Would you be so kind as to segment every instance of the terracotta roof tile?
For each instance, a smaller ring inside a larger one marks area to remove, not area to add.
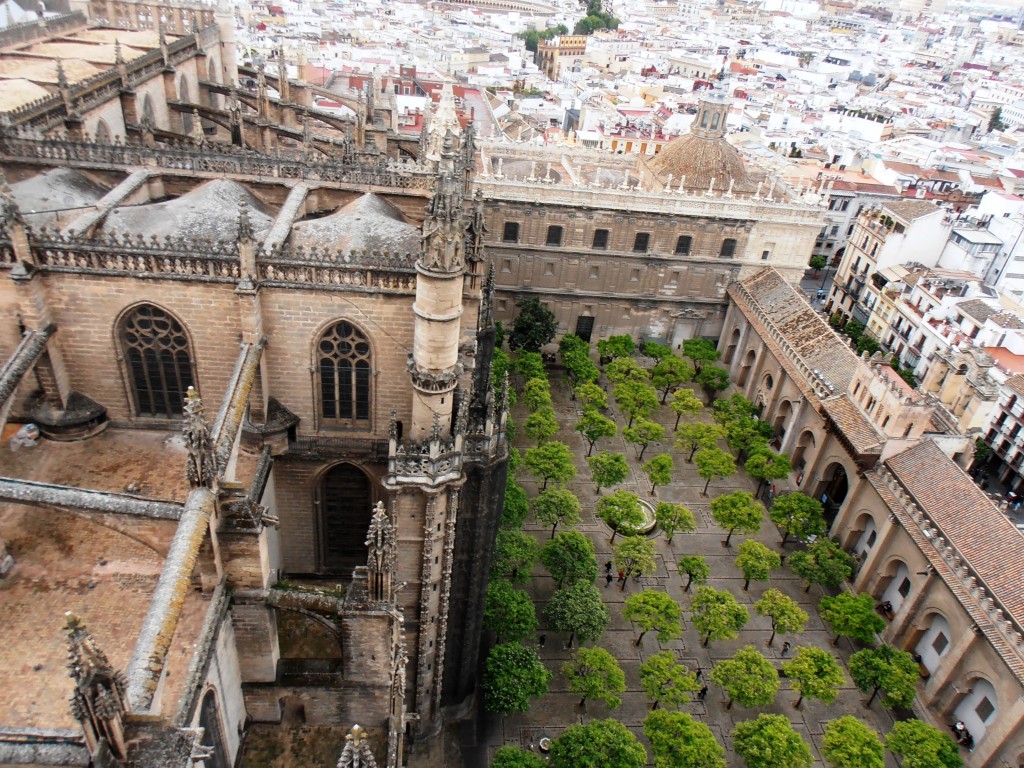
[[[826,399],[821,404],[831,419],[859,454],[878,453],[885,437],[857,407],[845,393],[838,397]]]

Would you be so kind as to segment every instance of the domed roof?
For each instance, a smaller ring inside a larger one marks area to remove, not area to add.
[[[343,252],[371,249],[404,253],[418,253],[420,245],[420,229],[406,222],[400,211],[385,200],[371,193],[366,193],[327,216],[295,224],[292,229],[291,242],[293,246],[328,248]]]
[[[682,136],[667,144],[658,155],[644,162],[651,173],[662,183],[669,183],[674,190],[681,183],[685,189],[706,190],[710,187],[723,193],[729,189],[731,180],[733,194],[754,192],[756,186],[747,173],[745,164],[738,150],[722,138],[707,138],[691,132]]]

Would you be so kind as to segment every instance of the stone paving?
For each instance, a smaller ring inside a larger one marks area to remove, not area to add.
[[[500,745],[536,746],[542,737],[556,737],[570,724],[612,716],[630,727],[645,742],[641,725],[651,705],[639,685],[639,667],[650,655],[669,648],[693,671],[707,672],[716,662],[732,655],[738,648],[753,644],[778,665],[783,641],[789,639],[793,646],[814,645],[837,652],[844,666],[854,649],[845,637],[835,649],[816,609],[822,590],[815,586],[805,595],[802,582],[785,566],[774,574],[770,583],[752,582],[749,592],[742,591],[743,579],[734,562],[737,545],[746,537],[734,535],[731,548],[723,548],[724,534],[712,521],[707,507],[711,497],[737,490],[755,491],[756,483],[741,471],[726,480],[712,480],[708,499],[699,495],[704,485],[694,466],[685,462],[686,455],[671,448],[675,414],[663,405],[654,417],[666,427],[666,442],[649,446],[644,459],[668,451],[674,456],[673,484],[658,489],[658,499],[683,503],[696,515],[698,527],[694,533],[677,535],[670,546],[661,534],[655,538],[659,561],[656,574],[637,582],[631,579],[623,593],[616,583],[602,590],[613,621],[597,644],[615,654],[625,672],[628,687],[621,706],[610,713],[600,702],[587,702],[585,711],[579,707],[579,697],[568,692],[560,667],[572,652],[564,648],[565,637],[544,628],[542,609],[554,590],[554,582],[538,564],[527,589],[534,597],[546,644],[538,653],[554,675],[548,694],[535,701],[529,713],[503,717],[482,713],[474,746],[463,745],[464,766],[484,768]],[[690,594],[682,591],[687,579],[679,575],[676,562],[683,554],[698,554],[706,557],[712,573],[708,585],[729,591],[742,603],[751,606],[768,587],[776,588],[798,601],[811,618],[804,633],[777,638],[772,649],[765,646],[771,631],[769,621],[754,614],[737,640],[713,642],[705,649],[689,619]],[[763,711],[786,715],[812,748],[818,765],[822,765],[820,747],[825,722],[849,714],[862,719],[885,736],[893,719],[876,701],[870,709],[863,707],[867,697],[854,687],[848,675],[837,701],[830,705],[806,699],[798,711],[792,706],[797,697],[783,681],[774,704]],[[569,398],[569,384],[552,372],[552,393],[561,428],[556,438],[574,448],[579,475],[569,486],[580,498],[585,512],[579,529],[593,541],[601,571],[599,586],[604,586],[603,565],[611,557],[610,530],[594,517],[595,491],[585,459],[586,443],[574,429],[579,412]],[[684,631],[682,639],[661,646],[652,632],[645,636],[640,647],[635,646],[637,634],[621,616],[623,599],[644,588],[662,588],[684,608]],[[694,701],[683,708],[708,725],[725,748],[729,766],[743,765],[731,749],[731,731],[737,722],[755,717],[763,710],[747,710],[737,705],[727,712],[725,694],[705,677],[710,687],[705,702]],[[634,449],[619,436],[599,441],[596,448],[623,452],[630,460],[633,478],[621,486],[653,501]],[[767,518],[758,539],[784,555],[797,551],[798,545],[780,546],[781,535]],[[551,530],[528,519],[525,528],[543,544]],[[518,478],[532,499],[538,487],[524,470]],[[520,427],[527,414],[520,405],[514,414]],[[529,447],[521,431],[516,443],[522,451]],[[894,758],[887,753],[887,766],[897,766]],[[621,429],[626,420],[616,413],[615,418]],[[699,418],[711,420],[708,409]]]

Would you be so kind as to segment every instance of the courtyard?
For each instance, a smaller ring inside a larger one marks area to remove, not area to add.
[[[503,716],[483,711],[473,740],[464,734],[463,758],[466,766],[488,766],[499,747],[512,745],[541,754],[542,739],[556,739],[568,726],[611,717],[626,725],[648,749],[648,765],[654,764],[642,723],[651,710],[651,702],[640,686],[640,666],[654,654],[668,650],[709,688],[701,701],[697,695],[679,709],[707,725],[724,749],[728,766],[745,765],[732,748],[732,732],[736,725],[764,713],[784,715],[812,749],[814,765],[825,765],[820,752],[825,723],[845,715],[853,715],[885,737],[895,720],[877,698],[867,708],[868,695],[855,688],[847,667],[851,653],[862,648],[845,636],[833,647],[833,636],[818,614],[818,599],[830,592],[815,584],[805,593],[805,583],[785,565],[772,573],[769,582],[753,581],[745,592],[743,575],[736,564],[738,545],[753,537],[785,558],[804,547],[792,539],[782,547],[782,534],[765,513],[760,532],[754,536],[733,535],[730,547],[724,547],[725,532],[711,518],[710,502],[718,496],[736,491],[755,492],[759,484],[741,468],[729,477],[711,479],[707,496],[701,495],[706,481],[687,460],[689,451],[679,451],[674,444],[675,412],[661,403],[649,418],[665,427],[665,439],[650,444],[639,461],[636,446],[628,444],[621,433],[630,418],[618,409],[604,374],[598,382],[608,393],[609,409],[604,413],[614,419],[619,429],[614,437],[598,439],[596,449],[624,454],[629,462],[629,477],[614,489],[625,489],[654,504],[663,501],[681,503],[694,514],[696,530],[675,535],[671,543],[657,530],[648,535],[657,551],[657,569],[649,576],[628,579],[622,591],[617,579],[606,585],[605,564],[612,559],[611,529],[595,516],[595,504],[608,490],[596,494],[587,461],[588,443],[575,428],[583,412],[560,365],[547,365],[550,389],[559,430],[551,439],[569,446],[575,459],[576,477],[566,485],[582,503],[581,521],[575,528],[593,544],[599,569],[596,583],[612,620],[598,641],[585,645],[604,648],[613,655],[625,673],[626,686],[621,705],[613,710],[592,699],[581,708],[579,694],[570,692],[562,667],[581,644],[566,649],[567,635],[553,631],[545,622],[544,609],[556,589],[555,582],[538,562],[524,587],[534,602],[540,627],[522,643],[535,649],[552,677],[546,694],[534,699],[528,711]],[[798,709],[794,705],[798,697],[784,678],[771,706],[747,709],[737,703],[728,709],[726,692],[709,680],[710,669],[746,646],[755,646],[777,668],[800,646],[815,646],[836,655],[846,679],[831,705],[806,697]],[[687,580],[677,564],[683,555],[700,555],[711,568],[705,585],[729,592],[748,609],[750,619],[735,639],[710,642],[706,647],[691,620],[692,591],[684,590]],[[683,633],[679,639],[660,644],[655,632],[647,632],[637,646],[638,630],[621,616],[625,599],[645,589],[664,591],[683,608]],[[810,618],[802,632],[777,637],[771,646],[766,645],[772,633],[770,619],[756,614],[752,605],[771,587],[794,599]],[[666,452],[673,457],[672,481],[652,496],[650,483],[641,468],[643,462]],[[535,444],[522,429],[529,412],[521,400],[511,412],[517,425],[516,446],[522,453]],[[531,512],[522,528],[542,545],[552,536],[551,526],[538,523]],[[541,491],[541,484],[523,467],[515,476],[531,500]],[[707,406],[694,416],[683,415],[682,421],[712,421],[712,410]],[[634,359],[648,369],[655,363],[637,353]],[[886,750],[886,766],[898,766],[896,758]],[[693,383],[694,394],[706,403],[707,395]],[[736,389],[731,386],[717,396],[728,397]],[[793,648],[787,654],[782,647],[787,640]]]

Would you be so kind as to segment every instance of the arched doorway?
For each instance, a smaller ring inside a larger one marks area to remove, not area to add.
[[[737,381],[737,385],[742,388],[746,386],[751,372],[756,361],[756,354],[753,350],[749,350],[744,358]]]
[[[941,658],[948,650],[952,641],[952,631],[948,622],[942,614],[934,613],[927,617],[926,629],[916,644],[914,650],[921,658],[921,662],[930,673],[934,673],[941,662]]]
[[[877,528],[874,519],[869,514],[864,513],[859,516],[857,521],[851,534],[853,541],[852,552],[855,558],[862,561],[872,549],[877,540]]]
[[[777,412],[773,427],[774,438],[777,446],[780,446],[784,440],[793,414],[793,407],[790,401],[786,399],[780,406]]]
[[[827,523],[831,527],[848,492],[849,488],[847,474],[844,466],[836,461],[828,466],[823,474],[815,496],[822,502],[824,509],[824,515]]]
[[[806,430],[800,436],[791,457],[791,464],[794,470],[799,473],[798,486],[802,481],[802,475],[807,463],[807,450],[814,447],[815,443],[814,434],[810,431]]]
[[[732,333],[723,359],[724,364],[728,365],[732,365],[736,350],[739,344],[741,333],[739,328],[735,328]]]
[[[367,555],[365,540],[372,514],[374,499],[370,480],[364,472],[356,466],[348,463],[341,463],[328,470],[321,480],[317,502],[319,509],[319,573],[350,576],[353,569],[366,563]]]
[[[203,699],[201,705],[199,726],[204,729],[202,744],[212,752],[211,757],[205,759],[204,763],[207,768],[229,768],[230,764],[228,760],[224,744],[223,732],[221,728],[216,696],[213,690],[208,690]]]
[[[966,695],[953,711],[955,719],[963,722],[976,744],[984,737],[988,726],[994,722],[998,709],[998,698],[994,687],[988,680],[978,677],[971,682]]]
[[[883,603],[887,602],[891,604],[892,612],[896,613],[913,588],[913,583],[908,566],[900,560],[893,560],[886,569],[886,576],[889,580],[888,584],[878,600]]]

